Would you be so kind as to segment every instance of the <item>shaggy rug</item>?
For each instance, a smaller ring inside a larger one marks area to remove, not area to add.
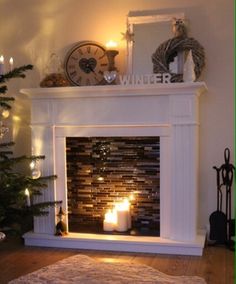
[[[106,263],[98,261],[84,255],[76,255],[62,260],[52,265],[45,267],[34,272],[18,278],[9,282],[11,284],[28,284],[26,283],[43,284],[49,283],[58,284],[72,283],[99,284],[107,283],[114,284],[122,283],[125,284],[152,283],[159,284],[157,283],[174,284],[206,284],[205,280],[199,277],[193,276],[170,276],[148,266],[131,263]]]

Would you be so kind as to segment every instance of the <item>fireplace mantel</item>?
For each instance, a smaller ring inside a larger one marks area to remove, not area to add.
[[[206,86],[204,82],[197,82],[193,83],[179,83],[148,85],[133,85],[127,86],[117,85],[82,87],[42,88],[24,89],[20,92],[27,95],[31,101],[31,118],[33,155],[45,155],[46,159],[40,165],[43,174],[57,174],[58,178],[55,182],[49,184],[49,188],[45,193],[41,200],[62,200],[65,212],[67,208],[67,201],[65,159],[65,138],[69,136],[160,136],[160,207],[160,237],[111,236],[107,235],[83,234],[70,234],[66,237],[60,238],[54,236],[56,219],[54,209],[50,209],[50,214],[46,217],[35,218],[34,225],[34,232],[25,234],[25,245],[36,245],[113,250],[161,253],[172,253],[201,255],[204,243],[204,234],[199,234],[197,226],[198,210],[198,148],[199,108],[198,103],[200,94],[206,91]]]

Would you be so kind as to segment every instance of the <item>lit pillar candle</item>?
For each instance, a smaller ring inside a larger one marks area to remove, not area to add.
[[[25,191],[26,199],[26,203],[29,208],[31,205],[30,198],[30,194],[28,188],[26,188]]]
[[[125,209],[127,212],[127,223],[128,229],[131,229],[131,216],[130,207],[130,203],[127,198],[126,200],[125,198],[124,203]]]
[[[116,225],[116,231],[120,232],[124,232],[128,230],[128,214],[127,207],[126,209],[124,203],[119,203],[117,204],[116,205],[117,222]]]
[[[4,73],[4,58],[2,54],[0,57],[0,75],[3,75]]]
[[[14,70],[13,69],[13,61],[14,63],[12,56],[9,61],[10,67],[10,71]]]
[[[116,223],[116,213],[113,209],[113,211],[109,210],[108,211],[105,215],[105,218],[103,222],[103,230],[106,231],[113,231],[115,229]]]
[[[111,40],[109,40],[106,44],[106,48],[110,50],[116,50],[116,49],[118,45],[115,41]]]

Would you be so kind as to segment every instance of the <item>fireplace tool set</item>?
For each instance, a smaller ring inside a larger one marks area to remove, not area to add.
[[[231,219],[231,191],[233,183],[233,179],[235,167],[230,163],[230,151],[228,147],[224,151],[224,157],[225,163],[220,166],[219,168],[215,166],[212,168],[216,170],[217,188],[217,210],[213,212],[210,216],[209,220],[210,224],[210,240],[212,241],[212,245],[226,245],[229,249],[234,250],[234,242],[232,239],[233,236],[235,236],[235,219]],[[222,202],[224,196],[225,202],[225,212],[222,211]]]

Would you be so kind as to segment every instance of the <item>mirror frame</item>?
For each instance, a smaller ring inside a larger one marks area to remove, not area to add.
[[[134,36],[134,29],[135,25],[147,24],[151,23],[166,22],[171,22],[174,18],[181,19],[179,18],[184,19],[184,13],[162,14],[143,15],[144,11],[130,11],[127,17],[127,35]],[[131,40],[127,40],[127,74],[133,74],[133,64],[134,60],[133,56],[134,46],[134,41],[133,39]]]

